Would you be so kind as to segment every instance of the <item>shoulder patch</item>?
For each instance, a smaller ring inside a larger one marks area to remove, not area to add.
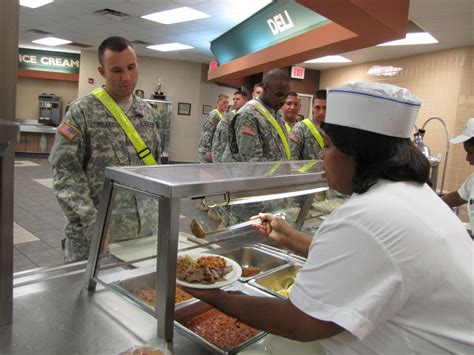
[[[217,123],[217,121],[214,116],[211,115],[209,118],[209,122],[213,125],[216,125]]]
[[[296,143],[298,143],[300,139],[299,138],[295,133],[290,133],[290,134],[288,138],[292,141]]]
[[[254,137],[256,137],[257,134],[255,130],[250,126],[244,126],[244,128],[243,128],[241,133],[244,134]]]
[[[58,132],[60,133],[66,138],[70,141],[72,141],[79,131],[72,125],[68,123],[64,122],[60,124],[60,125],[58,128]]]

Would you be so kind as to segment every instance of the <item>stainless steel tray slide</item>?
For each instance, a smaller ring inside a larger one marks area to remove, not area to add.
[[[233,250],[220,253],[222,255],[231,259],[235,261],[243,268],[247,268],[249,267],[262,269],[258,275],[261,275],[269,271],[282,266],[288,263],[288,260],[287,260],[281,256],[273,254],[268,251],[260,249],[253,247],[245,247]],[[249,277],[245,277],[241,276],[240,279],[242,281],[246,281],[255,277],[255,275]]]
[[[175,312],[175,327],[181,334],[201,345],[208,350],[214,353],[223,354],[234,354],[240,351],[249,345],[260,339],[266,335],[266,333],[261,332],[235,347],[234,348],[224,349],[212,343],[195,333],[185,326],[186,323],[192,319],[212,309],[211,306],[199,300],[195,299],[191,301],[177,305]],[[243,294],[272,297],[270,295],[248,286],[237,282],[230,286],[223,288],[226,290],[239,292]]]
[[[264,275],[255,277],[255,278],[249,281],[250,285],[267,292],[277,297],[286,299],[286,297],[276,291],[284,290],[288,289],[294,282],[296,277],[297,272],[302,268],[302,264],[290,264],[270,272]]]

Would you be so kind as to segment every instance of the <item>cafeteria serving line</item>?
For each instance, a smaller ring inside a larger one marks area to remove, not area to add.
[[[0,158],[1,174],[0,352],[10,354],[49,353],[124,353],[188,354],[227,353],[300,354],[433,352],[464,353],[473,347],[472,335],[460,324],[469,323],[473,278],[467,262],[472,258],[469,217],[464,205],[452,210],[437,197],[462,186],[464,196],[472,166],[465,163],[467,145],[450,145],[453,136],[471,134],[466,123],[474,114],[471,102],[472,39],[468,30],[474,11],[465,0],[426,6],[426,0],[404,0],[383,6],[367,1],[256,0],[244,5],[231,1],[208,0],[181,8],[172,1],[125,0],[86,4],[65,0],[40,4],[7,0],[1,3],[2,35],[8,48],[1,76],[10,94],[0,98]],[[90,195],[71,184],[87,169],[96,169],[101,177],[94,195],[94,223],[89,226],[90,216],[74,225],[88,238],[79,262],[64,256],[64,221],[84,212],[82,207],[69,209],[57,181],[68,166],[74,174],[60,182],[81,199]],[[381,156],[390,144],[410,151],[412,159],[387,158],[404,166],[381,179],[415,179],[411,182],[364,181],[378,175],[359,150],[372,139],[381,149],[367,151],[367,157]],[[304,127],[304,142],[314,140],[313,155],[323,160],[292,161],[290,148],[301,138],[284,122],[281,108],[290,92],[298,110],[294,127]],[[210,164],[197,164],[201,134],[214,146],[213,128],[222,140],[222,158],[209,156]],[[450,310],[457,320],[449,331],[439,324],[440,311],[424,317],[425,309],[438,300],[456,299],[455,306],[433,305],[435,309]],[[384,279],[390,268],[373,266],[395,251],[392,260],[403,273],[413,266],[400,294],[396,277]],[[379,297],[379,303],[363,302],[377,280],[409,302]],[[347,266],[352,283],[343,282],[343,276],[327,277],[323,287],[312,285],[336,267],[356,258],[359,267]],[[395,189],[403,186],[399,193],[383,195],[393,203],[363,216],[377,202],[370,197],[378,191]],[[430,265],[426,246],[454,260],[445,264]],[[240,107],[231,105],[239,92],[249,95],[256,86],[262,91]],[[408,225],[405,208],[393,207],[421,194],[410,206],[417,221]],[[215,112],[216,97],[228,97],[224,123]],[[103,116],[85,115],[84,101],[103,106]],[[395,250],[411,240],[406,251],[419,255],[415,266]],[[364,257],[375,239],[387,248]],[[40,38],[47,35],[67,40],[52,47]],[[181,47],[162,52],[162,45],[171,38]],[[113,38],[103,55],[97,50],[104,37]],[[370,306],[389,302],[383,312],[373,313]],[[402,43],[420,35],[429,42],[413,44]],[[176,23],[172,16],[179,10],[198,17],[192,19],[179,15]],[[78,150],[79,154],[56,154],[67,146]],[[89,158],[91,142],[102,157]],[[448,297],[433,297],[432,286]],[[410,342],[397,341],[408,330]],[[419,228],[408,237],[401,230]],[[353,301],[348,303],[337,294],[338,290]],[[250,217],[261,211],[268,213],[250,221]],[[339,54],[345,62],[329,63]],[[341,234],[348,224],[357,229]],[[389,125],[387,117],[404,123]],[[368,247],[358,248],[357,237]],[[384,326],[390,328],[392,336],[387,338]],[[346,134],[363,139],[345,140]],[[418,307],[419,294],[427,294]],[[416,248],[421,237],[425,248]],[[389,228],[377,228],[391,220]],[[422,207],[431,198],[430,209]],[[432,218],[440,225],[433,230]],[[323,262],[335,254],[334,262]],[[379,142],[377,135],[390,137]]]

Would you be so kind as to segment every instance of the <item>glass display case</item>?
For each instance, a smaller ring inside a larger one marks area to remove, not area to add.
[[[171,121],[172,109],[172,101],[157,100],[149,99],[145,99],[144,101],[148,102],[152,107],[159,112],[159,124],[161,143],[161,149],[162,163],[167,163],[169,156],[170,134]]]
[[[172,165],[107,168],[103,192],[86,272],[85,287],[91,291],[95,291],[97,283],[125,297],[142,310],[156,317],[158,337],[168,342],[172,341],[174,329],[214,351],[230,351],[210,342],[187,327],[188,317],[206,311],[199,301],[186,296],[176,285],[178,255],[215,254],[233,260],[243,269],[251,272],[240,275],[235,283],[225,286],[243,293],[274,297],[275,290],[265,291],[260,284],[251,281],[282,268],[297,270],[293,265],[301,265],[305,260],[273,245],[253,229],[248,221],[249,217],[263,211],[278,213],[298,229],[312,225],[316,193],[319,197],[326,195],[327,183],[322,173],[322,163],[318,161],[291,161],[283,162]],[[207,207],[218,211],[227,226],[223,227],[207,219],[208,212],[197,211],[194,204],[201,199]],[[232,347],[232,351],[240,349],[265,335],[257,332],[254,337]]]

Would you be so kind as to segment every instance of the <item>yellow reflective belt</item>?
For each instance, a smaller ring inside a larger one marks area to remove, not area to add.
[[[253,100],[248,103],[253,106],[270,122],[277,132],[283,144],[287,158],[289,161],[291,157],[290,149],[286,137],[287,136],[285,136],[281,127],[276,120],[268,110],[259,102],[255,100]]]
[[[223,122],[223,118],[222,115],[218,109],[215,109],[210,112],[216,112],[221,122],[222,120]]]
[[[306,172],[318,162],[316,161],[311,161],[304,164],[301,168],[300,167],[297,171],[301,173],[305,173]]]
[[[303,120],[304,123],[308,128],[322,149],[324,148],[324,140],[323,138],[317,129],[311,121],[311,120],[307,118]]]
[[[285,126],[288,134],[290,134],[291,130],[291,126],[286,122],[285,121]]]
[[[103,88],[98,88],[94,90],[93,89],[92,94],[103,104],[116,120],[124,131],[136,150],[139,158],[143,161],[145,165],[158,165],[152,154],[150,150],[146,145],[138,133],[133,125],[120,108],[115,102]]]

